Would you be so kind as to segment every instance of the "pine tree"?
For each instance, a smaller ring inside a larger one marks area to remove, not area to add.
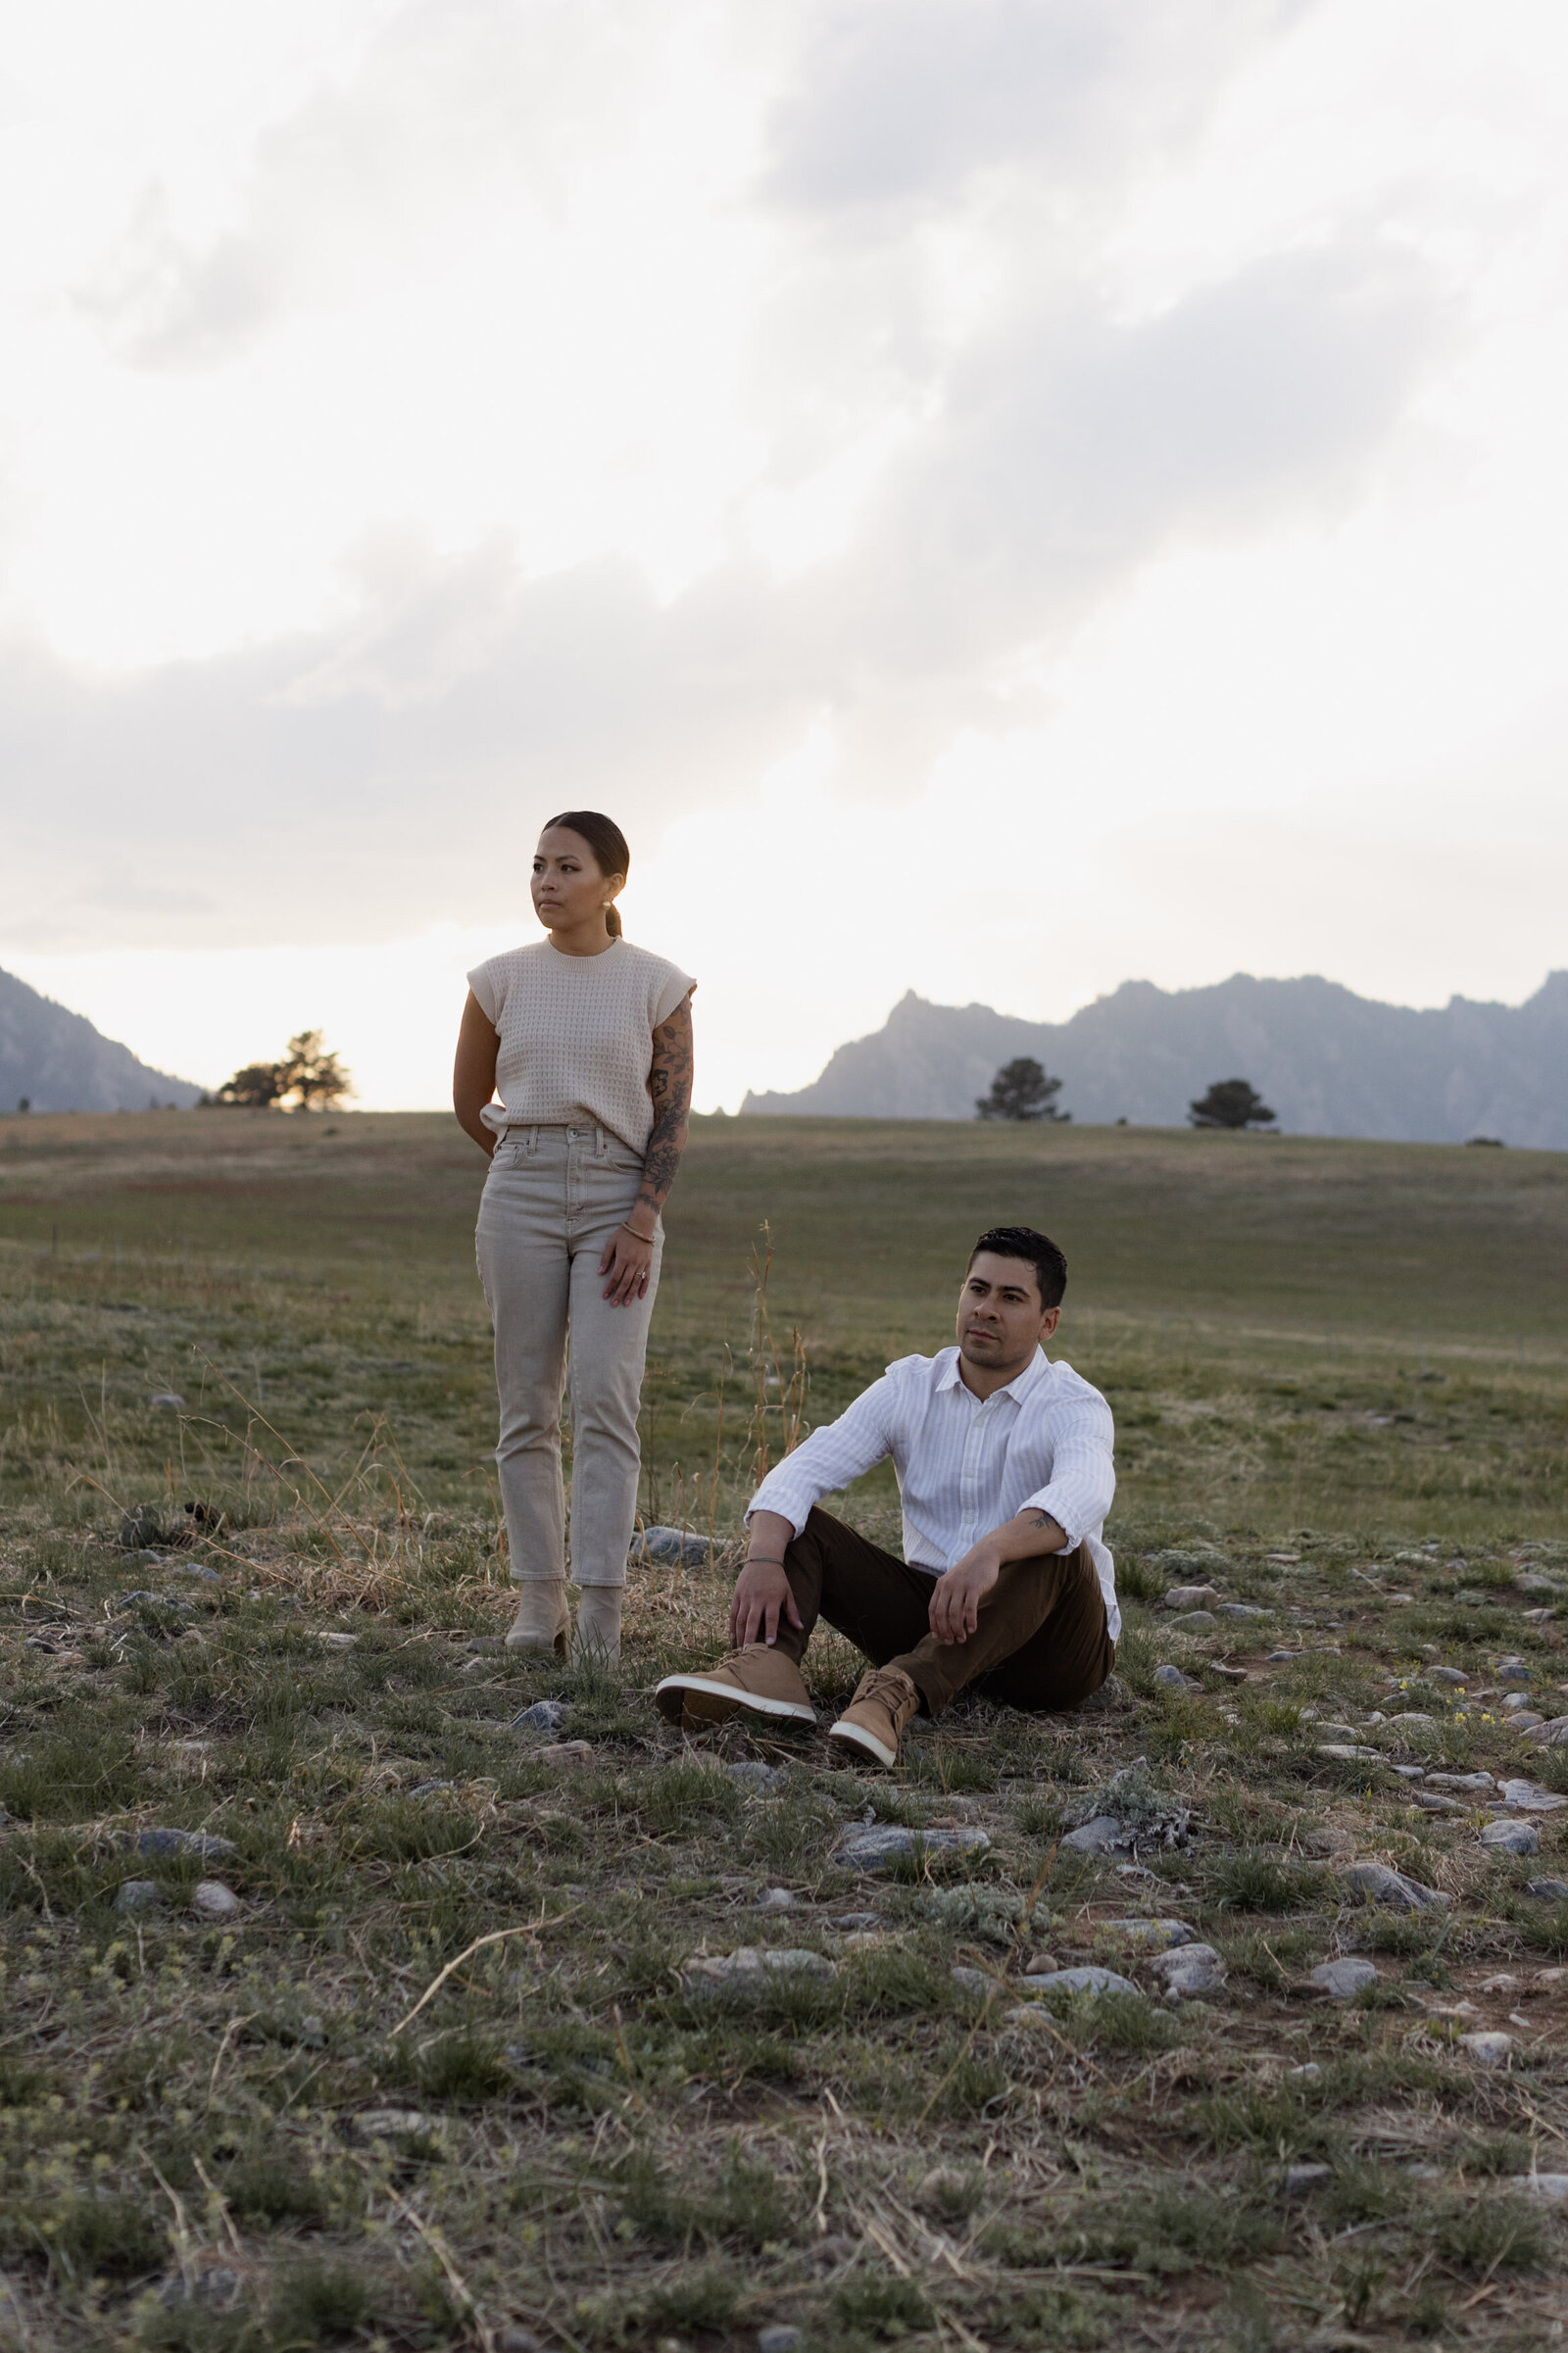
[[[1189,1103],[1189,1122],[1197,1127],[1241,1130],[1273,1122],[1277,1115],[1264,1103],[1249,1081],[1241,1077],[1212,1083],[1205,1096]]]
[[[975,1101],[975,1116],[980,1119],[1066,1122],[1072,1114],[1054,1108],[1054,1099],[1064,1083],[1058,1078],[1049,1076],[1040,1062],[1032,1057],[1017,1057],[997,1071],[988,1096]]]

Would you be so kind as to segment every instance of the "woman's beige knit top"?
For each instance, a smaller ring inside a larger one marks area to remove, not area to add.
[[[598,1124],[641,1156],[646,1150],[655,1115],[647,1085],[652,1062],[653,1033],[678,1006],[697,984],[670,962],[618,937],[609,949],[590,957],[563,955],[549,940],[495,956],[466,975],[475,998],[500,1036],[496,1087],[501,1102],[486,1106],[480,1116],[500,1135],[516,1126]]]

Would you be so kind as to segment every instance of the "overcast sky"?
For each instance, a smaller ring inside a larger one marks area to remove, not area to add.
[[[13,5],[0,57],[0,960],[162,1065],[206,1082],[323,1021],[373,1106],[442,1103],[466,964],[535,932],[525,879],[538,823],[562,805],[608,809],[633,844],[627,932],[699,974],[700,1103],[801,1083],[906,990],[1054,1019],[1121,982],[1319,972],[1404,1004],[1526,996],[1568,957],[1564,620],[1568,535],[1568,15],[1556,0],[70,0]]]

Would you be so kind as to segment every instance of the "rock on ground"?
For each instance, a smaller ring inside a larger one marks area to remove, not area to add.
[[[1568,1716],[1559,1716],[1527,1731],[1526,1737],[1542,1746],[1554,1747],[1568,1744]]]
[[[764,1793],[781,1787],[785,1778],[783,1772],[760,1760],[740,1760],[726,1765],[724,1769],[730,1778],[743,1788],[758,1793]]]
[[[1173,1663],[1165,1662],[1154,1669],[1152,1680],[1160,1688],[1183,1692],[1197,1691],[1200,1687]]]
[[[1173,1918],[1146,1918],[1138,1917],[1101,1923],[1100,1935],[1151,1950],[1165,1950],[1194,1943],[1198,1935],[1188,1924]]]
[[[1532,1824],[1506,1819],[1490,1822],[1480,1833],[1480,1843],[1487,1849],[1520,1855],[1531,1855],[1539,1851],[1540,1836],[1538,1829]]]
[[[1503,1782],[1500,1794],[1504,1803],[1515,1809],[1532,1812],[1551,1812],[1568,1807],[1568,1798],[1543,1789],[1526,1779],[1510,1779]]]
[[[1018,1982],[1034,1993],[1059,1991],[1071,1994],[1111,1992],[1137,1995],[1140,1990],[1132,1982],[1110,1969],[1098,1965],[1086,1965],[1025,1976]]]
[[[848,1831],[840,1839],[834,1851],[835,1859],[848,1867],[868,1874],[889,1870],[895,1862],[923,1855],[928,1858],[978,1855],[990,1848],[991,1840],[984,1831],[964,1828],[915,1830],[894,1825],[876,1825]]]
[[[1513,2038],[1503,2033],[1483,2031],[1464,2034],[1458,2037],[1458,2047],[1467,2052],[1478,2065],[1489,2068],[1505,2066],[1513,2048]]]
[[[216,1835],[169,1828],[156,1828],[141,1832],[134,1839],[135,1850],[144,1855],[189,1855],[201,1860],[219,1860],[234,1855],[237,1850],[233,1841]]]
[[[566,1723],[572,1712],[569,1704],[559,1699],[545,1698],[525,1708],[512,1720],[512,1729],[549,1733],[559,1732]]]
[[[1150,1965],[1168,1996],[1178,1999],[1195,1997],[1217,1991],[1225,1985],[1226,1972],[1222,1958],[1215,1948],[1205,1943],[1194,1942],[1154,1957]]]
[[[201,1881],[194,1888],[191,1899],[192,1909],[209,1919],[223,1920],[235,1917],[242,1910],[241,1899],[224,1883],[218,1881]]]
[[[708,1538],[668,1526],[657,1525],[646,1529],[631,1548],[629,1558],[635,1562],[664,1565],[696,1566],[706,1564],[716,1548]]]
[[[1378,1973],[1374,1964],[1359,1956],[1348,1956],[1317,1965],[1309,1974],[1307,1982],[1335,1999],[1349,1999],[1364,1988],[1378,1984]]]
[[[1289,2197],[1303,2195],[1319,2186],[1331,2178],[1332,2168],[1324,2163],[1299,2163],[1289,2168],[1284,2178],[1284,2193]]]
[[[157,1908],[163,1902],[163,1891],[157,1883],[143,1880],[130,1880],[122,1883],[116,1895],[114,1908],[118,1912],[130,1914]]]
[[[1175,1586],[1165,1592],[1161,1605],[1168,1610],[1183,1611],[1201,1609],[1206,1610],[1219,1601],[1220,1596],[1216,1589],[1209,1585]]]
[[[1539,1900],[1557,1902],[1568,1902],[1568,1883],[1552,1877],[1540,1877],[1527,1882],[1527,1892]]]
[[[1558,2203],[1568,2201],[1568,2173],[1540,2173],[1513,2178],[1510,2186],[1550,2202]]]
[[[680,1974],[691,1991],[703,1994],[757,1990],[772,1982],[788,1978],[826,1981],[834,1975],[834,1964],[821,1954],[799,1948],[767,1949],[741,1947],[726,1955],[696,1957],[686,1964]]]
[[[1115,1816],[1099,1815],[1064,1836],[1060,1842],[1062,1849],[1072,1852],[1094,1854],[1108,1851],[1124,1842],[1124,1826]]]
[[[1341,1873],[1347,1887],[1371,1901],[1398,1911],[1413,1913],[1446,1908],[1446,1898],[1438,1891],[1385,1865],[1373,1861],[1349,1865]]]

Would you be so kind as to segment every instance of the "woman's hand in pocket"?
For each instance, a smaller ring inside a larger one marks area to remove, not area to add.
[[[599,1272],[607,1279],[602,1297],[612,1304],[622,1305],[647,1298],[652,1269],[653,1244],[623,1225],[618,1227],[602,1254]]]

